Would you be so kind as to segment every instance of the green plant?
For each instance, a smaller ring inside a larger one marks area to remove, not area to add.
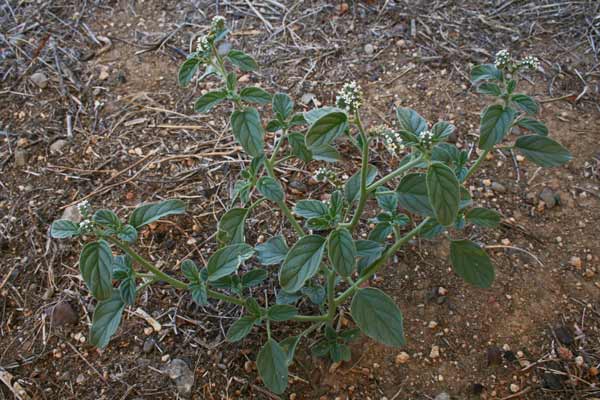
[[[92,321],[90,341],[103,349],[118,327],[124,307],[135,302],[136,297],[145,287],[161,280],[189,293],[196,303],[204,305],[212,298],[242,306],[246,312],[227,330],[228,341],[240,341],[258,325],[265,326],[267,338],[257,357],[258,371],[268,389],[281,394],[288,385],[288,366],[302,337],[322,329],[323,335],[311,351],[318,356],[329,356],[334,362],[351,358],[348,343],[360,332],[386,345],[399,347],[405,344],[402,313],[392,299],[382,291],[365,285],[403,245],[418,235],[430,239],[445,232],[452,237],[450,260],[455,272],[474,287],[489,288],[494,278],[494,270],[486,252],[477,244],[461,237],[461,231],[467,224],[493,228],[501,221],[498,212],[474,206],[465,184],[493,148],[520,151],[529,160],[543,167],[561,166],[571,158],[567,150],[547,136],[547,126],[533,118],[539,106],[530,96],[515,92],[521,70],[537,68],[537,60],[529,58],[517,63],[507,52],[499,52],[496,63],[476,66],[471,77],[479,92],[493,97],[493,102],[481,112],[479,155],[472,163],[467,153],[445,141],[455,129],[449,122],[436,122],[432,127],[413,109],[397,108],[398,129],[376,128],[366,131],[359,116],[363,96],[355,82],[343,86],[334,106],[294,113],[294,101],[283,92],[272,95],[259,87],[239,87],[236,73],[227,70],[227,64],[248,72],[258,68],[253,58],[224,42],[227,32],[222,18],[216,17],[209,34],[198,40],[198,49],[180,66],[179,84],[188,85],[201,67],[205,70],[198,80],[214,76],[222,80],[222,88],[203,94],[195,103],[195,111],[206,112],[223,101],[232,102],[231,132],[252,160],[235,186],[231,209],[220,218],[217,235],[219,248],[201,269],[190,258],[179,263],[184,281],[162,271],[131,247],[143,227],[169,215],[185,213],[185,203],[175,199],[138,206],[125,223],[109,209],[92,212],[87,203],[81,203],[82,224],[60,219],[52,224],[51,235],[56,238],[80,237],[88,242],[81,251],[80,271],[92,296],[99,300]],[[276,165],[296,158],[306,165],[314,160],[333,164],[341,158],[333,143],[344,136],[361,154],[360,170],[345,181],[323,166],[316,171],[315,179],[329,183],[332,190],[329,200],[302,199],[291,210],[288,206],[285,191],[276,174]],[[248,215],[264,201],[277,205],[298,237],[289,248],[283,233],[253,247],[245,242],[244,225]],[[394,156],[403,156],[396,169],[378,178],[379,172],[369,161],[370,144],[381,140]],[[278,279],[280,287],[275,298],[259,302],[251,290],[268,278],[271,266],[279,266]],[[376,224],[366,239],[354,239],[368,202],[375,200],[381,210],[372,220]],[[270,325],[282,321],[306,322],[309,327],[297,335],[277,341]],[[260,113],[252,104],[270,105],[273,113],[265,128],[274,137],[272,146],[267,146]],[[339,330],[339,310],[348,300],[355,329]],[[502,145],[508,133],[517,125],[533,134],[520,137],[512,145]],[[313,305],[303,307],[318,313],[303,315],[296,306],[300,298],[307,298]],[[239,275],[243,263],[264,265]],[[113,248],[123,253],[113,257]]]

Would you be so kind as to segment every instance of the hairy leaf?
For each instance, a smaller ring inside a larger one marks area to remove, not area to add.
[[[186,206],[183,201],[176,199],[171,199],[161,202],[144,204],[137,207],[130,216],[128,223],[138,229],[143,226],[156,221],[166,216],[186,213]]]
[[[456,218],[459,208],[460,194],[459,183],[454,173],[450,168],[443,164],[438,162],[433,162],[429,167],[426,178],[427,189],[430,202],[433,208],[435,216],[439,223],[447,226],[452,224]]]
[[[242,262],[250,258],[254,254],[254,250],[251,246],[241,243],[243,244],[235,244],[224,247],[215,252],[209,259],[207,264],[208,276],[208,280],[212,282],[236,272]]]
[[[284,195],[283,190],[280,184],[276,180],[272,178],[267,176],[262,176],[257,182],[256,186],[258,190],[264,197],[273,202],[278,203],[282,202],[284,199]]]
[[[256,87],[245,87],[240,91],[239,95],[243,101],[255,103],[260,104],[267,104],[271,102],[271,95],[263,89]]]
[[[80,267],[80,271],[84,280],[92,295],[98,300],[104,300],[110,298],[113,291],[112,280],[112,274],[113,256],[109,244],[103,240],[89,243],[85,245],[81,252],[79,261]]]
[[[123,302],[118,290],[113,290],[108,298],[98,303],[94,311],[90,333],[90,343],[101,349],[107,346],[112,336],[116,331],[120,323],[125,304]]]
[[[355,263],[355,259],[357,255],[355,244],[349,231],[345,228],[338,228],[330,233],[328,240],[328,255],[333,267],[341,276],[346,277],[351,275],[354,269]]]
[[[308,235],[301,238],[291,249],[287,255],[281,267],[279,274],[279,278],[280,286],[286,291],[292,293],[298,291],[304,286],[305,282],[314,276],[318,270],[322,259],[325,245],[325,239],[317,235]]]
[[[238,50],[230,50],[227,57],[231,63],[235,65],[243,71],[249,72],[258,69],[258,65],[254,59],[250,56],[243,52]]]
[[[353,297],[351,305],[351,315],[357,325],[364,334],[384,344],[394,347],[400,347],[404,345],[405,341],[403,329],[403,318],[399,309],[392,299],[379,289],[371,288],[364,288],[358,290]]]
[[[472,224],[484,227],[495,227],[501,222],[501,217],[499,213],[493,210],[485,208],[474,208],[465,213],[466,221]]]
[[[487,107],[481,114],[479,147],[484,150],[488,150],[502,141],[510,129],[517,113],[511,108],[496,104]]]
[[[275,265],[283,262],[288,252],[288,248],[283,236],[279,235],[271,238],[264,243],[256,246],[257,253],[259,262],[263,265]]]
[[[218,104],[222,101],[227,98],[227,90],[218,90],[206,93],[197,99],[194,105],[194,111],[201,113],[206,113],[211,110],[214,106]]]
[[[495,276],[494,269],[486,252],[474,243],[468,240],[457,240],[451,242],[450,253],[450,257],[454,271],[468,283],[480,288],[487,288],[491,286]]]
[[[425,216],[433,216],[433,209],[428,195],[426,179],[426,175],[421,173],[411,173],[404,176],[396,189],[396,193],[398,194],[398,199],[401,207],[413,213]]]
[[[400,129],[404,130],[416,135],[420,134],[423,131],[427,130],[428,126],[426,120],[420,115],[416,111],[409,108],[405,108],[399,107],[396,111],[397,118],[399,122]]]
[[[79,235],[79,225],[69,220],[60,219],[53,222],[51,227],[51,231],[50,233],[53,238],[60,239],[75,237]]]
[[[288,381],[288,371],[286,354],[278,343],[272,339],[268,339],[259,352],[256,363],[260,375],[266,387],[273,392],[277,394],[282,394],[286,389]]]
[[[242,146],[247,153],[253,157],[260,157],[264,152],[264,132],[258,111],[254,108],[250,107],[243,110],[235,110],[231,115],[231,126],[233,134],[236,139]]]
[[[344,133],[348,127],[348,118],[345,112],[333,111],[322,116],[311,125],[307,133],[305,140],[306,145],[309,149],[314,147],[328,144],[336,138]]]
[[[529,160],[542,167],[554,167],[562,165],[566,163],[572,159],[570,152],[557,142],[545,136],[537,135],[520,136],[516,142],[514,147],[524,155]]]

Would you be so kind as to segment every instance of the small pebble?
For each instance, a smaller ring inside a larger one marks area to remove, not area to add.
[[[514,383],[510,385],[510,389],[512,393],[517,393],[519,390],[520,389],[518,385]]]
[[[396,365],[404,364],[408,362],[410,358],[409,354],[405,352],[401,352],[396,356],[395,361]]]

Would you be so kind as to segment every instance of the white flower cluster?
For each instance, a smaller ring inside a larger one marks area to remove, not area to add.
[[[397,132],[388,131],[384,133],[383,138],[384,144],[386,148],[391,154],[396,155],[404,151],[406,147],[403,143],[400,134]]]
[[[527,56],[522,60],[520,62],[520,66],[523,67],[533,70],[536,70],[540,68],[540,62],[538,58],[533,56]]]
[[[495,62],[495,66],[498,68],[503,69],[508,67],[514,64],[512,57],[509,51],[505,49],[501,50],[496,53]]]
[[[336,174],[332,171],[326,168],[322,167],[316,171],[314,176],[313,177],[316,181],[321,182],[329,182],[334,180],[336,176]]]
[[[419,136],[419,143],[423,148],[430,149],[433,143],[433,136],[434,136],[433,132],[429,131],[430,130],[426,130],[422,132],[421,132]]]
[[[336,98],[336,106],[339,108],[344,110],[349,113],[353,113],[357,111],[362,104],[362,92],[356,81],[352,81],[352,82],[344,84],[343,88],[338,92],[338,96]]]
[[[83,201],[77,204],[76,207],[79,212],[81,216],[85,218],[88,217],[91,212],[91,207],[88,201],[87,200],[83,200]]]
[[[83,234],[91,232],[93,227],[93,222],[88,219],[82,220],[79,226],[81,233],[83,233]]]
[[[203,53],[209,51],[211,48],[211,43],[208,36],[204,35],[206,36],[199,37],[196,42],[196,51],[199,53]]]
[[[221,30],[224,28],[225,24],[225,19],[223,16],[217,15],[212,18],[211,27],[211,29],[214,31]]]

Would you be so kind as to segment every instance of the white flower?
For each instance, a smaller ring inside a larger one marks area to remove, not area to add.
[[[87,217],[91,212],[91,207],[88,201],[87,200],[83,200],[83,201],[77,204],[76,207],[79,212],[83,217]]]
[[[200,53],[203,53],[210,50],[211,48],[211,44],[209,39],[208,36],[202,36],[197,39],[196,46],[196,51]]]
[[[211,24],[211,29],[214,31],[218,31],[223,29],[225,24],[225,19],[223,16],[217,15],[213,17]]]
[[[519,63],[521,67],[527,68],[533,70],[538,70],[540,66],[540,62],[538,58],[533,56],[528,56],[519,62],[521,63]]]
[[[88,220],[90,219],[86,219],[82,221],[81,222],[79,226],[81,233],[88,233],[92,231],[93,225],[92,221]]]
[[[501,50],[496,53],[495,63],[496,68],[505,68],[511,64],[512,62],[512,57],[509,51],[505,49]]]
[[[422,132],[421,132],[419,136],[419,142],[422,147],[426,148],[430,148],[433,143],[433,136],[434,136],[433,132],[429,131],[430,130],[426,130]]]
[[[334,177],[336,176],[334,172],[326,168],[322,167],[316,171],[314,176],[313,177],[316,181],[321,182],[326,182],[331,181],[336,178]]]
[[[336,98],[336,106],[344,110],[349,113],[353,113],[357,111],[362,104],[362,97],[363,97],[361,89],[355,81],[345,84],[339,92]]]
[[[384,145],[390,154],[394,155],[398,155],[398,154],[403,152],[406,148],[400,135],[398,132],[394,132],[384,127],[382,127],[379,136],[381,136],[383,140]]]

